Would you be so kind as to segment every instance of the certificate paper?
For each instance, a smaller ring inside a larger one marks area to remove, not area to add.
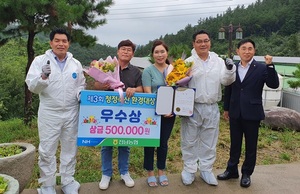
[[[179,87],[175,90],[174,99],[173,111],[176,115],[187,116],[192,116],[193,114],[194,102],[195,90],[190,88]]]
[[[163,115],[170,114],[172,113],[173,103],[174,89],[173,87],[161,86],[160,86],[157,91],[157,95],[156,110],[156,114],[159,115]]]
[[[192,116],[193,114],[194,100],[195,93],[195,89],[191,88],[180,87],[160,86],[158,89],[157,96],[156,109],[156,113],[157,115],[161,115],[170,114],[170,113],[182,116]]]

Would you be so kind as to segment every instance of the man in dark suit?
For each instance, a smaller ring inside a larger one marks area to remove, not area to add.
[[[254,170],[256,162],[257,149],[258,133],[261,120],[263,120],[265,116],[262,104],[262,93],[265,82],[268,87],[276,89],[279,85],[279,80],[278,75],[272,62],[272,56],[265,56],[265,65],[254,60],[253,57],[255,53],[255,43],[250,39],[244,39],[239,42],[236,51],[241,59],[236,65],[237,69],[236,77],[236,81],[230,85],[225,87],[224,102],[224,115],[225,119],[229,120],[230,126],[230,137],[231,141],[230,150],[230,157],[228,161],[226,171],[216,177],[220,180],[226,180],[239,177],[238,168],[239,159],[241,154],[241,151],[243,135],[245,136],[245,158],[241,169],[242,177],[240,183],[241,187],[249,187],[251,183],[250,177]]]

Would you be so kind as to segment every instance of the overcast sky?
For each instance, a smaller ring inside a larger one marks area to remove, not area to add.
[[[245,7],[257,1],[255,0],[114,0],[114,4],[109,9],[109,13],[104,16],[107,20],[106,24],[93,30],[88,30],[87,33],[97,37],[99,44],[104,44],[116,47],[120,40],[129,39],[138,45],[144,45],[151,41],[167,34],[175,34],[180,30],[185,28],[190,23],[192,26],[197,25],[199,18],[205,18],[210,16],[214,17],[218,14],[223,14],[230,6],[232,10],[239,5],[245,5]]]

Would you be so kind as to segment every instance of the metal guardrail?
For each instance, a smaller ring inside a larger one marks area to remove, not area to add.
[[[300,64],[300,57],[287,57],[273,56],[273,62],[276,63],[283,63],[296,64]],[[257,62],[258,61],[264,62],[265,61],[264,56],[254,56],[254,58]],[[240,60],[240,57],[238,55],[234,55],[233,59],[236,60]]]
[[[300,113],[300,92],[294,91],[283,90],[282,93],[282,97],[281,106],[287,108],[294,110]]]

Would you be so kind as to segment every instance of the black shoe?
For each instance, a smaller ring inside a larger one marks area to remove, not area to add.
[[[237,173],[232,173],[226,170],[224,173],[217,175],[217,179],[219,180],[223,180],[234,179],[239,178],[239,174]]]
[[[249,187],[251,183],[250,175],[244,174],[242,174],[242,177],[240,182],[240,186],[243,187]]]

